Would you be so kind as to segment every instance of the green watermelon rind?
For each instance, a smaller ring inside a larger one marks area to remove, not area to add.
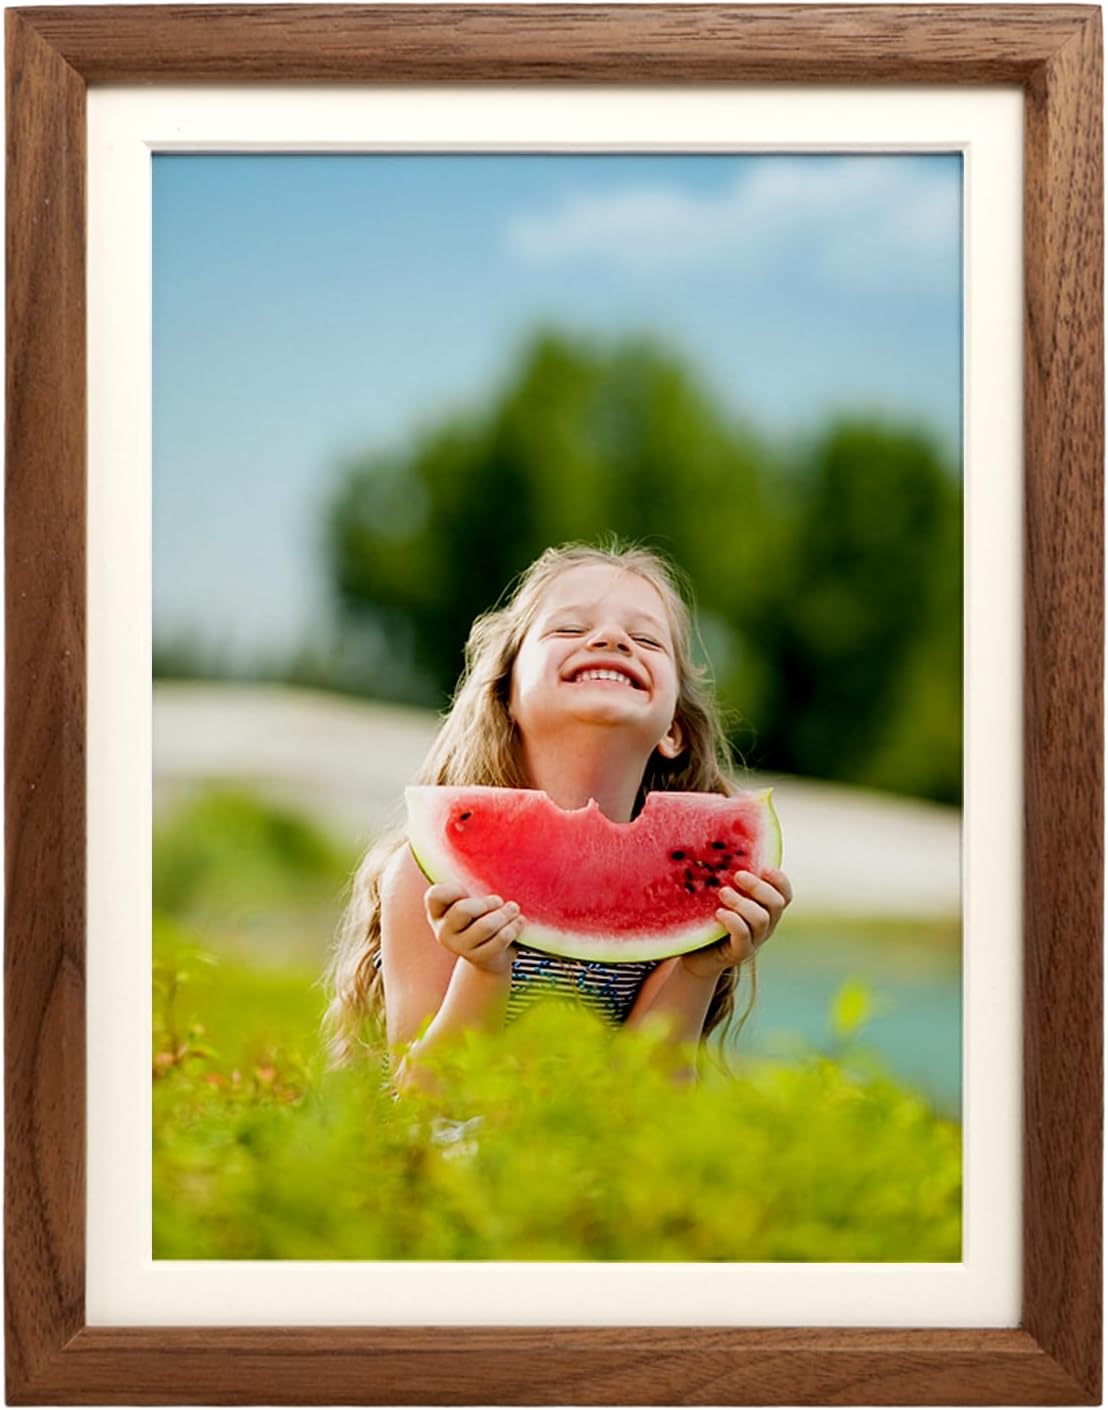
[[[684,931],[669,930],[663,935],[647,935],[637,939],[564,931],[524,919],[524,927],[515,943],[563,958],[612,963],[652,962],[679,956],[704,947],[726,937],[727,929],[713,916]],[[485,894],[486,883],[468,873],[453,854],[444,849],[439,857],[432,841],[436,832],[429,807],[421,806],[421,798],[430,803],[435,789],[413,787],[406,790],[409,819],[409,847],[419,868],[431,884],[450,879],[472,894]],[[765,837],[766,851],[774,858],[769,864],[779,868],[782,856],[782,834],[770,787],[749,796],[765,805],[767,826]]]

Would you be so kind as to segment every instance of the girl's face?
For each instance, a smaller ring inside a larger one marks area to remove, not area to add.
[[[529,745],[547,734],[555,737],[569,720],[621,727],[641,745],[644,759],[657,747],[666,757],[675,757],[683,747],[674,718],[679,688],[669,618],[661,595],[651,583],[633,571],[599,563],[578,565],[561,572],[545,589],[535,617],[522,642],[513,667],[510,700],[511,714]]]

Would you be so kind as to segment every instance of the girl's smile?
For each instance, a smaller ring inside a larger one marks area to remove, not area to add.
[[[588,664],[573,671],[567,679],[572,683],[618,684],[638,690],[646,688],[625,666],[617,664],[610,665],[606,664]]]

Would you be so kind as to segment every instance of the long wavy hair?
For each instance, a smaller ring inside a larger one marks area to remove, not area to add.
[[[425,785],[530,786],[520,764],[517,727],[509,712],[512,671],[520,646],[537,614],[546,589],[559,574],[581,565],[605,564],[636,573],[656,587],[666,607],[675,654],[678,695],[676,713],[684,748],[674,760],[654,752],[648,761],[633,810],[637,816],[648,793],[657,789],[732,794],[731,759],[720,710],[705,667],[693,661],[691,593],[684,575],[656,551],[612,538],[598,544],[572,543],[548,549],[509,585],[497,606],[475,619],[466,644],[464,669],[449,708],[415,781]],[[330,1065],[340,1067],[362,1050],[381,1051],[384,1029],[384,987],[378,959],[381,943],[381,878],[390,858],[407,842],[402,828],[384,834],[364,855],[354,873],[324,979],[329,999],[322,1026]],[[736,1027],[743,1025],[756,998],[756,968],[752,957],[740,967],[728,967],[720,975],[702,1027],[701,1039],[726,1026],[734,1013],[739,971],[749,974],[750,995]]]

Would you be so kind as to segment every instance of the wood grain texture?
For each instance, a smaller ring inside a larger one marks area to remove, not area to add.
[[[787,6],[667,5],[470,7],[445,10],[438,6],[188,6],[25,10],[26,19],[89,81],[206,81],[280,78],[285,81],[405,81],[463,78],[467,81],[676,82],[1023,82],[1068,39],[1087,11],[1077,6]]]
[[[1071,1404],[1083,1398],[1081,1389],[1031,1338],[1021,1331],[888,1331],[807,1329],[766,1330],[633,1328],[559,1331],[511,1328],[321,1329],[92,1329],[80,1334],[34,1389],[33,1404],[68,1404],[82,1401],[164,1405],[185,1393],[189,1404],[582,1404],[738,1405],[813,1404]]]
[[[12,14],[7,29],[7,149],[6,574],[7,628],[6,684],[5,1149],[5,1279],[16,1291],[6,1302],[6,1358],[15,1378],[31,1377],[42,1357],[74,1334],[84,1323],[84,1231],[85,657],[85,447],[84,84],[52,48]]]
[[[1100,10],[1091,6],[428,8],[192,7],[35,9],[8,12],[7,604],[6,1291],[10,1404],[322,1403],[737,1404],[1096,1404],[1100,1399],[1101,937],[1103,348]],[[743,81],[1021,83],[1026,103],[1025,1032],[1025,1285],[1019,1330],[104,1328],[84,1327],[84,483],[84,91],[89,81]]]
[[[1103,730],[1103,479],[1104,445],[1102,47],[1099,12],[1034,76],[1025,110],[1025,247],[1035,253],[1026,266],[1025,354],[1024,1035],[1025,1086],[1024,1203],[1024,1325],[1041,1345],[1099,1393],[1102,1280],[1101,1261],[1102,1111],[1089,1095],[1102,1092]]]

